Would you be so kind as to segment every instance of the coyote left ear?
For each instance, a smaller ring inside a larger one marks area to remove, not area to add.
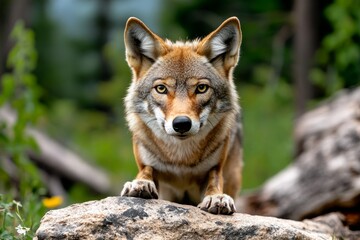
[[[241,30],[240,23],[237,17],[231,17],[225,21],[214,31],[207,36],[200,42],[198,50],[198,54],[206,56],[216,69],[222,73],[228,78],[231,69],[236,66],[239,58],[239,52],[242,39],[242,35]]]
[[[124,39],[126,51],[126,59],[129,65],[132,69],[134,74],[134,79],[139,79],[143,73],[145,73],[160,56],[163,55],[166,50],[165,44],[163,40],[149,29],[142,21],[134,17],[130,17],[127,22],[124,34]]]

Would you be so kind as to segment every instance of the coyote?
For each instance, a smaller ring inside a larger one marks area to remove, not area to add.
[[[125,99],[127,121],[133,136],[133,150],[139,171],[135,180],[125,183],[120,195],[152,199],[162,199],[180,203],[196,205],[203,210],[215,214],[231,214],[236,211],[233,198],[237,195],[241,185],[242,153],[240,111],[237,94],[232,77],[234,68],[238,61],[242,35],[239,20],[235,17],[228,18],[214,31],[201,40],[172,42],[161,38],[153,32],[139,19],[131,17],[127,22],[124,34],[126,50],[126,59],[132,71],[133,78]]]

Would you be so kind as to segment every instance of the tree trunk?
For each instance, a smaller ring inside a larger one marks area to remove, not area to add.
[[[5,71],[6,67],[6,61],[8,53],[11,47],[11,43],[9,39],[10,34],[17,20],[22,19],[26,24],[28,21],[30,12],[31,0],[12,0],[8,1],[3,1],[0,5],[1,8],[0,13],[0,78]]]
[[[307,102],[312,98],[313,92],[311,83],[309,77],[310,69],[313,63],[316,41],[316,29],[317,23],[315,15],[315,1],[311,0],[296,0],[295,3],[294,13],[295,29],[295,39],[294,46],[295,50],[294,63],[295,99],[296,116],[299,116],[306,111]]]

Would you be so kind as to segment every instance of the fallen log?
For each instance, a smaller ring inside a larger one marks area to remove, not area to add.
[[[270,217],[254,216],[238,213],[228,216],[211,214],[192,206],[182,205],[161,200],[147,200],[138,198],[122,197],[110,197],[99,201],[93,201],[80,204],[75,204],[62,209],[49,211],[42,219],[36,234],[36,240],[53,239],[137,239],[145,240],[150,239],[245,239],[253,240],[268,239],[301,239],[305,240],[318,239],[360,239],[360,233],[352,232],[342,225],[340,214],[332,214],[318,219],[308,220],[301,222]]]
[[[46,171],[50,171],[50,173],[45,175],[49,181],[45,181],[45,184],[49,184],[49,187],[54,186],[52,179],[55,177],[63,177],[72,181],[83,183],[96,192],[105,194],[111,192],[110,187],[111,189],[110,181],[105,172],[96,167],[91,165],[84,159],[72,151],[38,130],[33,128],[27,128],[26,130],[28,135],[34,138],[39,148],[39,152],[29,152],[29,157],[37,164],[42,166]],[[5,122],[8,127],[12,127],[16,120],[16,114],[11,110],[9,106],[6,105],[0,108],[0,121]],[[57,186],[53,191],[57,193],[65,192]],[[16,170],[12,170],[13,173]]]
[[[252,193],[243,195],[237,202],[237,206],[242,212],[263,215],[300,220],[308,217],[312,217],[335,211],[340,211],[344,213],[346,219],[353,228],[360,229],[360,88],[353,90],[344,91],[326,103],[302,116],[297,122],[294,134],[298,149],[295,160],[291,165],[269,180],[259,189]]]

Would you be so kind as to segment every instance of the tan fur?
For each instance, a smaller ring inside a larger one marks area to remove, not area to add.
[[[172,43],[168,40],[163,40],[146,27],[141,21],[135,18],[130,18],[127,23],[125,31],[125,42],[127,50],[127,60],[133,72],[133,81],[126,98],[127,118],[130,129],[133,134],[133,145],[135,158],[139,169],[139,173],[134,181],[126,183],[121,195],[126,196],[137,196],[147,198],[157,198],[159,193],[160,198],[183,203],[199,204],[199,207],[212,213],[231,214],[235,209],[232,198],[237,195],[241,185],[242,149],[240,139],[241,129],[238,124],[240,109],[237,103],[238,99],[232,79],[232,72],[238,61],[241,38],[240,22],[234,17],[228,19],[216,30],[200,41]],[[174,119],[180,116],[185,116],[191,119],[191,129],[183,134],[174,131]],[[160,85],[166,87],[166,93],[159,93],[155,88]],[[207,89],[203,94],[198,92],[199,85],[206,85]],[[217,95],[226,94],[226,99],[218,99]]]

